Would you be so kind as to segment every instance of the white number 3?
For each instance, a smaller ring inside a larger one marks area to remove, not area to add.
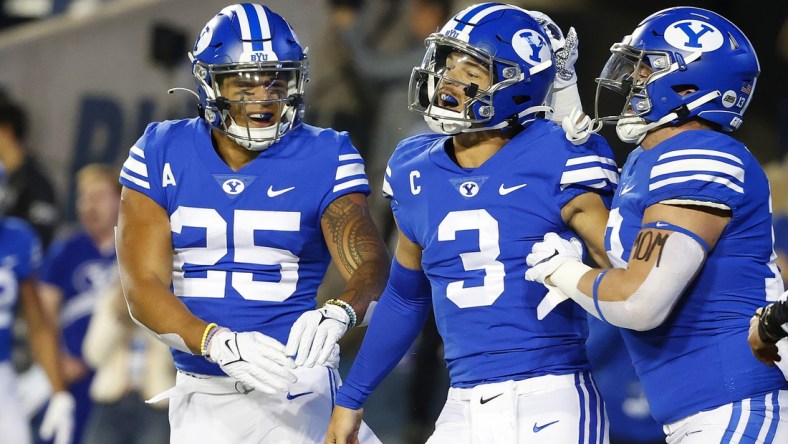
[[[462,280],[449,283],[446,290],[447,298],[461,308],[475,307],[492,305],[504,291],[504,285],[505,269],[503,263],[497,260],[500,254],[498,222],[485,209],[454,211],[447,214],[438,227],[438,241],[455,241],[457,231],[470,230],[477,230],[479,237],[479,251],[463,253],[459,254],[465,270],[484,270],[485,274],[482,286],[465,287]]]

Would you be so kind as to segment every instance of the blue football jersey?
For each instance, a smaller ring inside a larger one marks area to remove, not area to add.
[[[561,208],[576,196],[591,191],[610,198],[618,177],[610,148],[602,138],[596,136],[583,146],[574,146],[567,142],[560,127],[546,120],[536,120],[477,169],[463,169],[453,162],[444,148],[451,138],[440,135],[424,135],[406,139],[396,149],[389,163],[383,189],[391,199],[392,208],[402,233],[423,248],[422,267],[431,284],[436,323],[445,345],[445,356],[453,387],[470,387],[480,383],[580,371],[589,368],[584,347],[587,329],[584,311],[571,302],[560,304],[542,321],[537,320],[536,308],[547,292],[542,284],[525,281],[526,256],[545,233],[553,231],[567,237],[573,235],[560,216]]]
[[[321,216],[329,204],[338,197],[350,193],[370,193],[363,161],[345,133],[303,125],[293,130],[238,171],[233,171],[214,150],[209,126],[199,119],[152,123],[132,148],[121,173],[121,184],[149,196],[168,212],[172,229],[173,259],[172,290],[197,317],[237,331],[259,331],[282,342],[287,340],[290,328],[301,313],[316,307],[315,296],[330,261],[330,254],[321,230]],[[173,350],[174,361],[179,369],[193,373],[223,375],[221,370],[201,357]]]
[[[87,233],[81,230],[68,238],[58,240],[50,246],[44,257],[41,268],[40,281],[59,288],[63,296],[59,316],[62,339],[69,354],[76,357],[82,357],[82,344],[96,303],[117,280],[117,265],[115,251],[101,253]]]
[[[747,340],[749,321],[755,310],[778,297],[783,288],[773,249],[769,184],[761,167],[744,145],[729,136],[717,132],[696,130],[683,132],[648,150],[638,148],[630,154],[621,173],[621,182],[614,198],[605,238],[608,255],[616,267],[625,267],[637,234],[641,229],[644,210],[654,204],[703,202],[732,210],[732,218],[724,230],[715,248],[708,253],[705,265],[687,289],[669,317],[661,326],[646,332],[622,330],[624,339],[649,401],[654,416],[660,423],[669,423],[699,411],[711,409],[735,401],[788,387],[778,368],[763,365],[752,356]]]
[[[41,258],[41,251],[40,242],[32,227],[24,220],[12,217],[0,217],[0,362],[8,361],[11,357],[13,342],[12,328],[19,296],[19,284],[30,277],[37,271]]]

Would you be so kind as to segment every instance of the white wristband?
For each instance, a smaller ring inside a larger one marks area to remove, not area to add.
[[[563,293],[573,299],[575,299],[575,294],[579,292],[578,287],[579,281],[585,273],[592,269],[591,267],[578,261],[571,260],[566,262],[557,268],[549,278],[555,286],[559,288]]]

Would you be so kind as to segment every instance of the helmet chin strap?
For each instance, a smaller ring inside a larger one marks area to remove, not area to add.
[[[435,107],[430,116],[424,115],[425,121],[432,131],[447,135],[455,135],[461,133],[468,133],[504,129],[510,125],[509,120],[505,120],[493,126],[487,127],[471,127],[471,123],[466,121],[448,120],[441,119],[441,117],[446,117],[461,118],[466,114]],[[522,117],[540,112],[553,112],[552,108],[544,105],[540,105],[527,108],[516,115],[518,121]],[[536,119],[528,119],[531,121]]]
[[[616,132],[619,139],[626,143],[640,144],[647,134],[650,131],[677,119],[682,115],[686,116],[692,111],[722,95],[719,90],[708,93],[698,98],[687,104],[675,109],[657,121],[649,123],[641,117],[633,116],[620,118],[616,124]]]

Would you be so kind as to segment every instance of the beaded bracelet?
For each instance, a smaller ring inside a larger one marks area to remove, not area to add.
[[[203,333],[200,345],[200,351],[202,356],[207,356],[208,354],[207,346],[210,338],[213,334],[218,329],[218,325],[212,322],[207,325]]]
[[[351,305],[346,302],[342,300],[336,299],[330,299],[325,302],[326,305],[334,305],[339,307],[343,309],[348,314],[349,320],[348,330],[354,327],[357,323],[357,316],[354,310]]]

